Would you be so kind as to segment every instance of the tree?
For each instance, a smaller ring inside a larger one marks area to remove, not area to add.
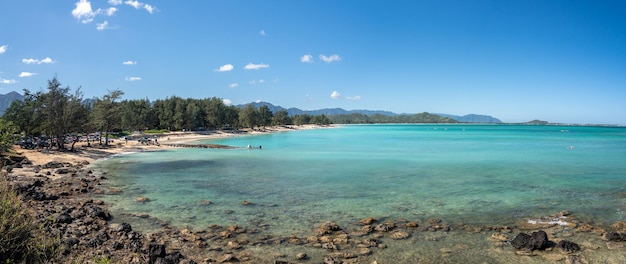
[[[64,144],[64,137],[73,130],[77,130],[86,120],[84,115],[86,112],[82,103],[82,94],[79,87],[72,96],[69,87],[62,88],[60,83],[56,77],[48,81],[48,93],[38,93],[38,99],[41,103],[40,113],[42,117],[41,128],[42,132],[54,139],[53,143],[55,143],[59,149],[65,149]]]
[[[330,121],[328,117],[327,117],[323,114],[319,115],[313,116],[310,122],[315,124],[318,125],[329,125],[330,123]]]
[[[121,98],[124,93],[120,90],[116,90],[110,91],[105,95],[101,98],[97,98],[95,102],[91,114],[93,126],[100,131],[105,132],[105,145],[108,145],[109,142],[108,137],[113,128],[120,127],[121,123],[121,111],[120,103],[116,101]]]
[[[311,116],[306,114],[301,114],[303,115],[295,115],[293,118],[293,120],[294,124],[299,126],[302,125],[309,124],[311,119]]]
[[[259,119],[259,115],[257,111],[252,104],[248,104],[246,107],[241,110],[240,109],[239,120],[240,124],[244,127],[249,127],[253,129],[254,129],[255,126],[259,126],[260,122]]]
[[[288,114],[287,110],[283,109],[281,109],[274,114],[273,119],[273,124],[276,125],[285,125],[292,124],[292,121]]]
[[[155,121],[154,112],[152,108],[148,99],[142,99],[138,100],[125,100],[120,103],[120,108],[121,128],[126,130],[135,131],[139,131],[147,129],[156,127]]]
[[[29,90],[25,89],[24,90],[23,100],[16,100],[12,102],[5,112],[3,117],[8,121],[10,121],[14,124],[27,136],[34,135],[38,136],[41,132],[41,102],[39,99],[42,93],[32,94]]]
[[[229,105],[231,106],[227,106],[224,110],[224,126],[226,126],[235,129],[239,129],[241,125],[239,120],[240,112],[235,106]]]
[[[0,153],[3,153],[10,149],[16,139],[16,137],[17,127],[10,121],[5,120],[0,118]]]
[[[212,98],[206,99],[203,101],[206,117],[205,116],[207,127],[210,129],[218,129],[223,127],[226,123],[226,106],[223,101],[224,100],[214,97]]]
[[[264,127],[272,124],[273,113],[270,111],[268,106],[267,105],[263,105],[257,109],[258,113],[259,125],[263,126]]]

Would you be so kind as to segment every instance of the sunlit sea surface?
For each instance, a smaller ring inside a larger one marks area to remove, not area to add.
[[[404,219],[421,222],[436,217],[451,223],[458,222],[481,225],[506,225],[522,219],[530,219],[568,209],[580,219],[594,224],[607,226],[616,221],[626,221],[626,128],[600,127],[509,125],[344,125],[330,128],[228,138],[197,143],[215,143],[239,147],[234,149],[205,149],[179,148],[122,155],[98,162],[94,166],[108,173],[109,186],[121,190],[120,194],[103,196],[105,200],[112,203],[113,215],[146,214],[179,226],[205,228],[213,223],[222,226],[236,224],[242,226],[263,223],[271,233],[282,235],[309,235],[315,224],[330,220],[345,225],[352,225],[361,218]],[[151,202],[138,203],[136,197],[147,197]],[[262,149],[246,149],[247,145],[262,146]],[[243,201],[251,202],[250,206],[241,205]]]

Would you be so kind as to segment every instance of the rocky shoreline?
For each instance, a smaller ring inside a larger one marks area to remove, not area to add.
[[[66,162],[49,162],[42,164],[35,164],[26,158],[17,158],[3,172],[3,176],[11,188],[19,194],[33,216],[36,224],[43,226],[46,235],[60,238],[61,246],[56,262],[115,263],[259,263],[389,263],[385,256],[385,251],[392,251],[397,241],[418,241],[422,243],[440,243],[437,255],[452,262],[467,251],[492,251],[502,255],[505,259],[516,258],[521,263],[551,262],[556,263],[592,263],[601,258],[606,263],[622,263],[626,258],[626,222],[615,223],[609,230],[577,221],[567,210],[547,217],[551,219],[567,218],[567,224],[521,222],[514,226],[472,226],[459,223],[448,223],[444,220],[433,218],[423,222],[368,218],[357,220],[358,229],[348,230],[334,222],[325,222],[312,227],[309,236],[281,236],[259,235],[260,226],[229,226],[225,227],[214,225],[202,230],[177,227],[162,223],[159,231],[148,234],[133,229],[131,223],[115,223],[106,203],[93,197],[103,194],[115,195],[106,185],[107,176],[106,172],[95,172],[90,169],[88,161]],[[437,242],[450,234],[460,233],[477,236],[490,242],[486,248],[469,241],[451,243]],[[289,247],[295,248],[287,253],[280,250]]]

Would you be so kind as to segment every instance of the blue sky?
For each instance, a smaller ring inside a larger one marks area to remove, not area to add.
[[[233,105],[263,100],[276,105],[306,109],[332,108],[382,110],[404,113],[488,114],[507,122],[522,122],[534,119],[571,123],[626,124],[626,1],[559,1],[555,0],[479,1],[350,1],[332,0],[298,1],[277,0],[257,1],[222,0],[190,1],[67,0],[61,1],[8,0],[0,2],[0,94],[24,90],[38,91],[46,88],[46,81],[56,75],[62,84],[74,89],[80,87],[86,98],[105,95],[108,90],[119,89],[125,92],[124,99],[162,99],[173,96],[196,98],[218,97]]]

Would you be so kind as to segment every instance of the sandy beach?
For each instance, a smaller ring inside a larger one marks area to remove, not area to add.
[[[25,156],[35,164],[44,164],[50,162],[63,162],[74,163],[86,161],[91,163],[99,159],[105,158],[112,155],[129,152],[154,151],[162,150],[176,144],[192,144],[196,141],[201,140],[206,140],[269,133],[277,133],[297,130],[318,129],[323,127],[312,125],[302,125],[304,126],[280,127],[269,127],[262,129],[253,130],[249,129],[234,131],[212,131],[190,132],[174,132],[157,135],[158,145],[153,144],[149,145],[143,144],[136,140],[130,140],[126,141],[117,139],[113,139],[108,146],[101,145],[97,143],[78,142],[74,147],[76,151],[58,151],[54,150],[50,151],[43,149],[22,149],[17,146],[14,147],[15,152]],[[137,134],[132,137],[141,137]],[[69,148],[70,144],[65,146]]]

